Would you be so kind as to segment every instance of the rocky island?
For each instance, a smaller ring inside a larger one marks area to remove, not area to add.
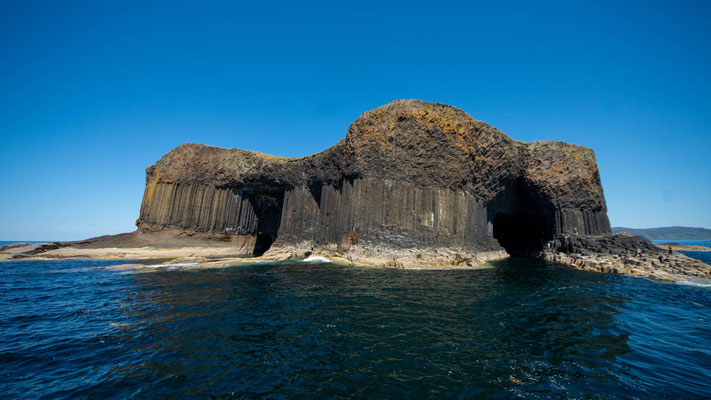
[[[551,141],[526,143],[513,140],[504,133],[454,107],[415,100],[398,100],[362,114],[349,128],[344,139],[321,153],[299,158],[283,158],[250,151],[187,143],[175,148],[146,170],[146,185],[135,232],[61,244],[43,249],[0,249],[13,257],[65,257],[110,255],[129,258],[143,255],[192,258],[200,265],[224,264],[237,261],[229,257],[255,257],[272,260],[318,256],[355,264],[400,267],[475,267],[485,262],[510,255],[540,257],[595,271],[643,275],[674,280],[678,274],[708,277],[710,266],[681,255],[654,263],[630,258],[630,252],[641,248],[651,260],[665,252],[644,238],[625,234],[612,235],[594,152],[583,146]],[[158,247],[167,250],[161,254],[149,253]]]

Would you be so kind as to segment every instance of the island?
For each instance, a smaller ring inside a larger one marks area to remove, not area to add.
[[[641,228],[612,227],[612,232],[614,233],[625,232],[641,236],[651,240],[705,240],[711,244],[711,229],[695,227],[673,226],[668,227],[648,228],[639,229]]]
[[[510,256],[540,257],[584,269],[676,280],[681,276],[709,276],[710,266],[677,253],[670,256],[647,239],[627,234],[612,234],[594,151],[584,146],[552,141],[523,143],[451,106],[415,100],[397,100],[362,114],[348,129],[344,139],[320,153],[300,158],[285,158],[250,151],[187,143],[170,151],[146,170],[146,185],[135,232],[75,242],[0,249],[7,257],[180,257],[177,262],[193,261],[198,266],[227,265],[249,259],[279,260],[318,257],[352,264],[408,268],[477,267],[488,261]],[[646,254],[644,258],[636,256],[638,249]]]

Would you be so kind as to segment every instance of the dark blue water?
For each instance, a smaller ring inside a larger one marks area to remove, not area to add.
[[[711,390],[711,289],[654,282],[642,279],[580,272],[534,260],[510,259],[489,270],[428,271],[361,268],[322,264],[263,265],[199,271],[155,269],[147,273],[131,273],[106,268],[120,261],[77,260],[0,262],[0,391],[4,398],[327,398],[555,398],[651,399],[708,398]]]

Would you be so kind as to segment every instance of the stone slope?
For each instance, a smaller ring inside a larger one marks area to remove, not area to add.
[[[593,151],[585,147],[557,142],[524,143],[513,140],[502,132],[454,107],[415,100],[398,100],[365,113],[349,127],[345,139],[323,152],[302,158],[281,158],[238,149],[228,149],[196,144],[184,144],[173,150],[147,169],[146,188],[137,225],[141,233],[171,229],[193,234],[221,234],[239,237],[242,243],[254,243],[253,251],[259,254],[272,246],[335,246],[346,251],[353,246],[396,249],[439,248],[460,249],[467,254],[502,251],[502,247],[514,254],[535,254],[549,241],[562,234],[598,235],[611,233],[603,193]]]

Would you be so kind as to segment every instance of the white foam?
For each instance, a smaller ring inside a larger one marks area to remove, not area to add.
[[[331,263],[332,261],[326,258],[318,256],[309,256],[303,260],[303,262],[312,263]]]
[[[676,283],[692,286],[701,287],[710,287],[711,289],[711,282],[702,282],[684,281],[680,281]]]
[[[174,268],[178,268],[191,267],[197,265],[197,263],[178,263],[174,264],[166,264],[148,265],[144,265],[140,267],[147,268],[169,268],[173,267]]]

